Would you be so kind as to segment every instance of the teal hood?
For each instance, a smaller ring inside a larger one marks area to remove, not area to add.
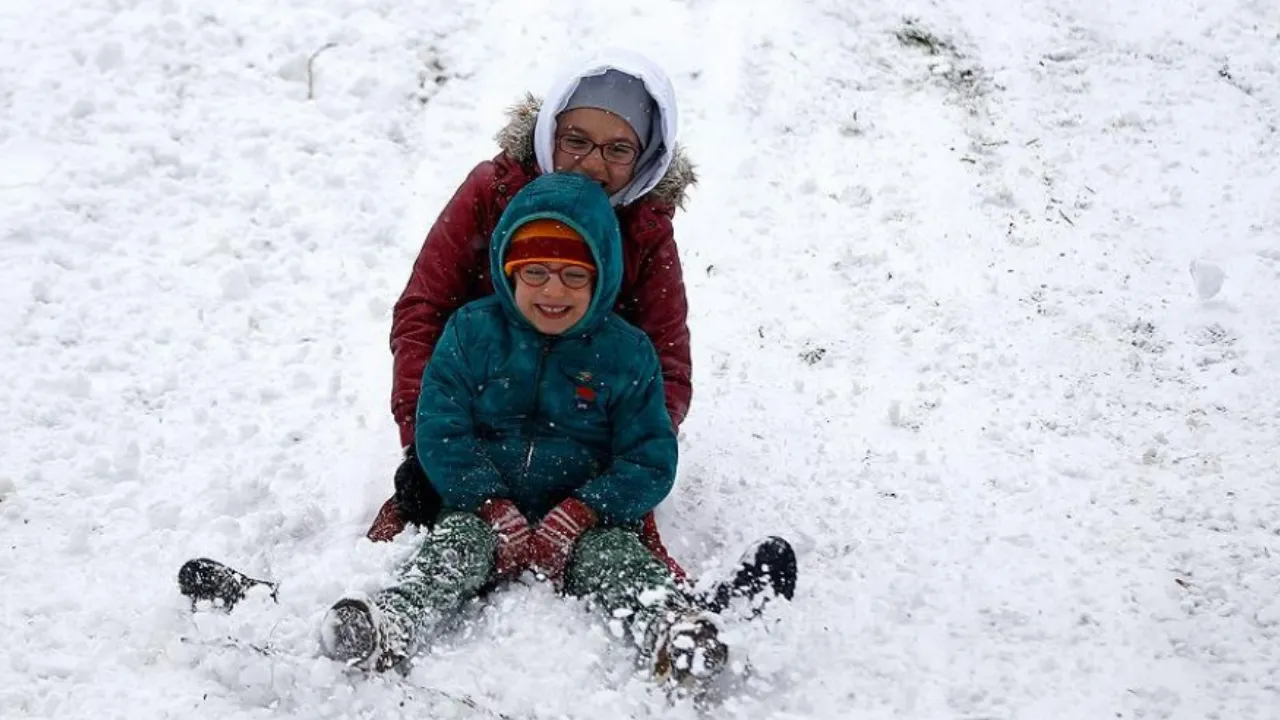
[[[490,270],[495,292],[508,316],[517,322],[529,325],[516,306],[511,281],[503,272],[503,262],[515,230],[526,223],[540,219],[553,219],[568,225],[582,236],[595,259],[597,278],[591,302],[583,318],[561,337],[571,337],[593,331],[608,317],[616,301],[623,277],[621,234],[616,215],[604,190],[598,183],[583,175],[567,173],[552,173],[538,176],[515,195],[502,215],[493,233],[490,249]]]

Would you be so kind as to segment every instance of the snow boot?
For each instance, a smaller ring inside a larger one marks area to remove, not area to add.
[[[789,601],[794,595],[797,573],[796,555],[790,543],[781,537],[772,536],[758,542],[743,555],[735,572],[732,577],[717,584],[697,597],[698,604],[709,611],[718,614],[727,609],[735,598],[744,598],[749,601],[753,618],[759,615],[765,603],[773,597],[781,597]]]
[[[660,628],[656,635],[653,653],[653,677],[659,684],[672,689],[696,691],[712,682],[728,665],[729,648],[718,638],[718,628],[707,614],[698,612],[689,612],[676,616],[666,627]]]
[[[322,620],[320,636],[321,650],[325,656],[353,667],[380,672],[393,668],[405,659],[405,654],[396,651],[390,646],[379,611],[373,603],[361,598],[344,598],[333,605]]]
[[[264,586],[270,589],[271,599],[277,600],[278,584],[250,577],[219,562],[206,558],[197,558],[184,563],[177,574],[180,592],[191,599],[193,608],[198,601],[210,601],[228,611],[232,610],[236,604],[244,598],[249,590],[256,586]]]

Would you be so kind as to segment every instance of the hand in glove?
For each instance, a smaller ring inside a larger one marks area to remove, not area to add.
[[[479,510],[478,514],[494,531],[498,537],[494,570],[495,577],[499,579],[511,579],[529,566],[529,541],[531,537],[531,529],[527,520],[510,499],[493,498],[485,502]]]
[[[395,475],[395,502],[404,521],[414,523],[426,529],[433,527],[442,508],[443,500],[426,475],[419,461],[414,444],[405,448],[403,461],[397,469]]]
[[[530,540],[531,565],[558,584],[563,580],[564,573],[578,539],[598,522],[597,514],[585,504],[575,498],[569,498],[559,504],[544,517]]]

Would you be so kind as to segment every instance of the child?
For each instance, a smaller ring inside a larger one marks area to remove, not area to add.
[[[687,187],[695,182],[692,166],[676,144],[677,110],[673,88],[665,73],[649,59],[631,52],[612,50],[584,62],[550,88],[543,103],[530,96],[512,110],[510,123],[496,136],[502,152],[474,167],[427,234],[406,286],[393,311],[391,335],[394,368],[391,403],[405,457],[396,473],[396,494],[382,506],[367,535],[372,541],[390,540],[410,522],[430,527],[440,509],[440,498],[425,481],[414,443],[415,413],[424,370],[451,315],[465,303],[490,295],[500,274],[491,274],[490,239],[503,210],[519,190],[539,175],[556,171],[576,172],[592,178],[607,191],[622,234],[622,250],[615,260],[622,281],[610,306],[650,337],[658,352],[670,423],[678,429],[688,410],[692,389],[687,305],[680,260],[672,229],[675,210],[682,205]],[[645,518],[643,537],[648,548],[680,576],[684,573],[666,552],[651,515]]]
[[[449,319],[424,374],[417,409],[415,441],[423,468],[444,502],[439,521],[400,572],[397,584],[368,598],[347,598],[334,605],[323,622],[322,647],[328,656],[364,667],[384,670],[412,656],[437,626],[489,583],[509,579],[530,568],[577,596],[593,596],[607,618],[627,616],[629,633],[659,680],[688,685],[718,674],[728,659],[710,616],[693,608],[668,568],[644,546],[638,532],[642,520],[671,490],[676,469],[677,441],[665,404],[659,359],[649,338],[612,311],[623,279],[622,246],[617,220],[602,185],[583,175],[558,173],[540,176],[515,195],[494,231],[489,262],[496,294],[464,306]]]

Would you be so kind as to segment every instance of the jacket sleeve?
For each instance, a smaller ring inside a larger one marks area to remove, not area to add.
[[[692,386],[690,335],[687,322],[688,306],[681,265],[670,216],[656,211],[649,216],[655,227],[645,230],[657,235],[658,243],[642,260],[628,298],[621,308],[623,317],[644,331],[655,347],[661,364],[667,410],[672,424],[677,430],[687,415],[691,400]]]
[[[602,523],[612,525],[638,522],[668,495],[674,483],[678,454],[677,440],[665,408],[661,374],[657,357],[648,341],[642,340],[638,354],[641,360],[633,377],[624,380],[626,391],[620,394],[610,409],[610,420],[613,428],[611,463],[605,470],[573,494],[598,514]]]
[[[428,233],[416,259],[408,282],[393,310],[390,345],[393,354],[392,413],[400,429],[401,445],[408,445],[414,436],[414,414],[424,370],[440,337],[446,322],[457,309],[470,300],[469,293],[473,283],[483,269],[484,253],[478,251],[488,243],[482,228],[490,200],[487,196],[494,172],[493,162],[483,162],[471,172],[449,201]]]
[[[446,325],[424,374],[417,404],[415,440],[418,457],[429,480],[443,498],[443,507],[475,512],[484,501],[493,497],[507,497],[508,491],[499,472],[476,439],[472,400],[480,381],[470,369],[476,367],[468,355],[474,353],[478,343],[471,337],[468,313],[464,311],[454,314]]]

